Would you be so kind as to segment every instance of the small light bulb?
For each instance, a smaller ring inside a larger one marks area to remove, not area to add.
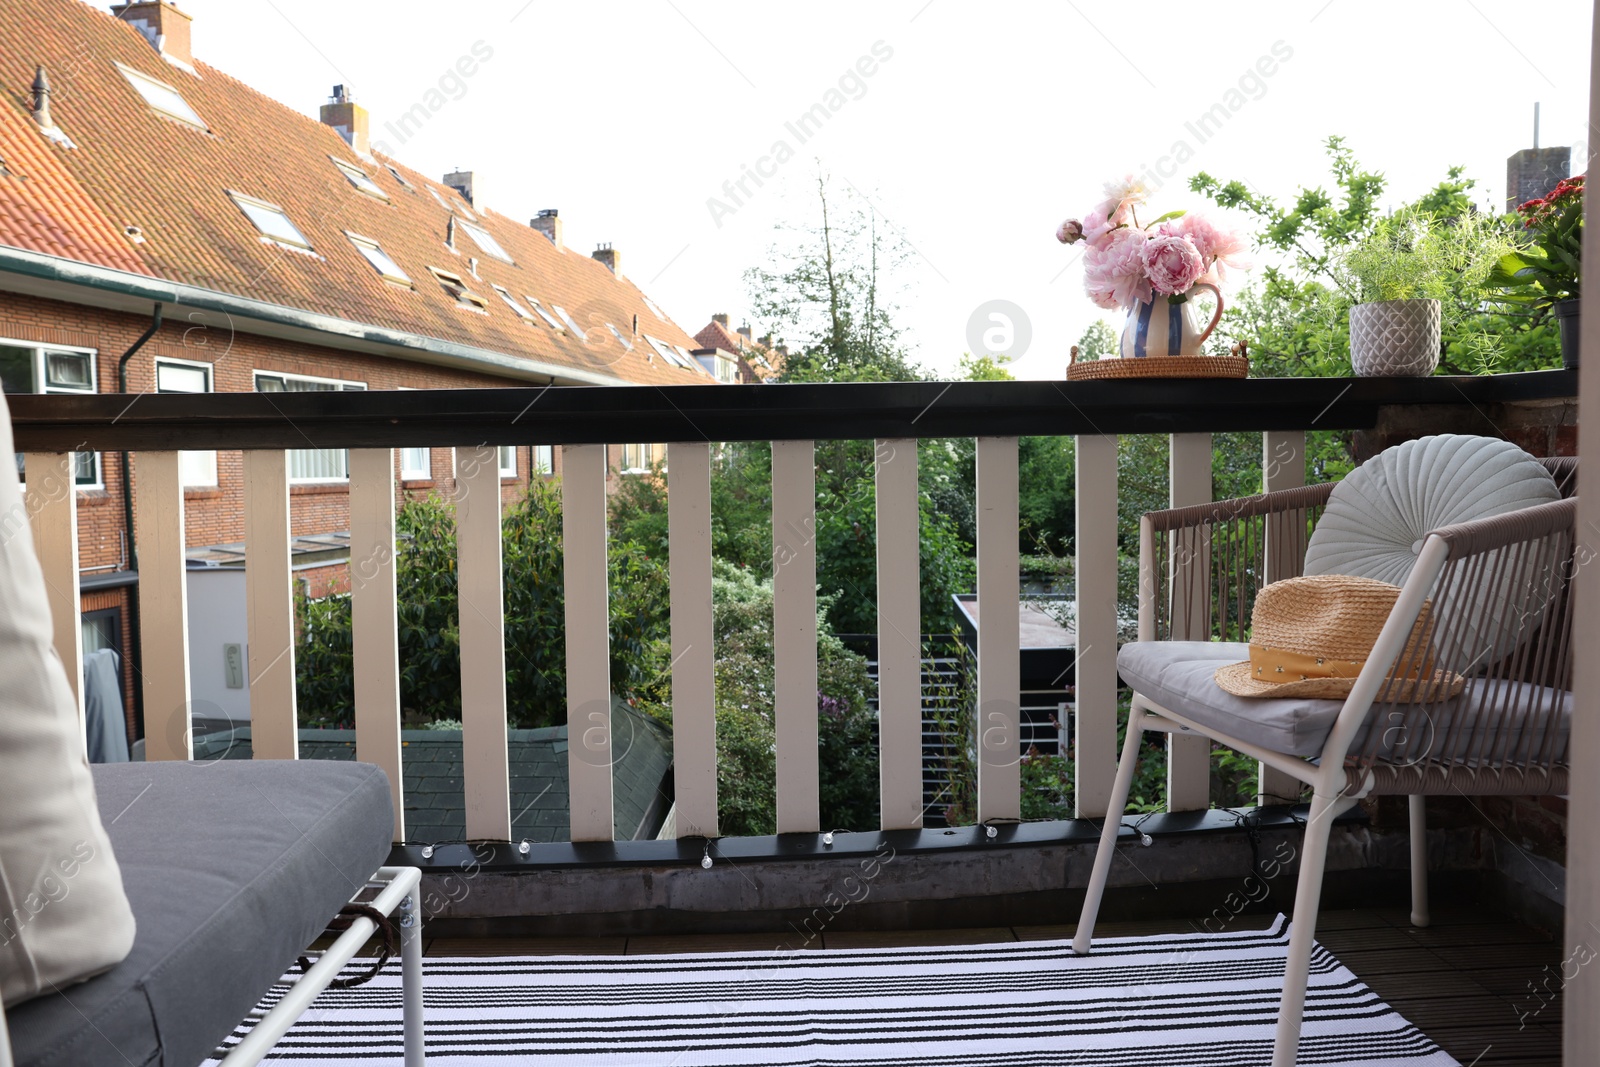
[[[520,841],[518,848],[518,852],[523,855],[528,855],[531,850],[531,844],[526,838]]]
[[[421,849],[421,856],[425,859],[432,859],[435,850],[433,844],[424,844]]]
[[[704,849],[701,864],[702,869],[710,869],[713,865],[713,861],[709,854],[709,842],[707,842]]]
[[[993,839],[997,836],[997,830],[995,826],[985,824],[985,832],[986,838]]]
[[[830,847],[834,842],[834,835],[832,831],[829,831],[823,834],[823,844]]]
[[[1149,847],[1153,845],[1153,838],[1147,833],[1140,831],[1140,844],[1144,847]]]

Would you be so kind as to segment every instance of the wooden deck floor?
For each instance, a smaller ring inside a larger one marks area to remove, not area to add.
[[[1560,1067],[1560,946],[1544,935],[1480,906],[1437,909],[1430,928],[1413,929],[1403,909],[1371,909],[1324,912],[1319,921],[1318,939],[1368,985],[1466,1067]],[[795,945],[792,930],[786,943],[783,933],[592,938],[482,939],[429,939],[424,950],[430,956],[484,956],[566,954],[616,955],[661,953],[770,950]],[[946,945],[1071,937],[1071,925],[872,932],[825,932],[808,947],[823,949],[879,946]],[[1108,936],[1171,933],[1199,928],[1182,920],[1103,923],[1098,930]],[[1269,917],[1240,915],[1236,927],[1262,928]]]

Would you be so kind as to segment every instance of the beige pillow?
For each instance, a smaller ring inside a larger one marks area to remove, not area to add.
[[[72,691],[52,644],[52,629],[43,576],[37,560],[16,471],[9,411],[0,395],[0,997],[8,1006],[106,971],[127,956],[133,944],[135,925],[115,858],[100,819]]]

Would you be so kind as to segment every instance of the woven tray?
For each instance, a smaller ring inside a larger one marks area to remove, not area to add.
[[[1246,356],[1151,356],[1140,358],[1114,358],[1091,361],[1073,361],[1067,368],[1067,380],[1127,379],[1136,378],[1246,378],[1249,372],[1249,361]]]

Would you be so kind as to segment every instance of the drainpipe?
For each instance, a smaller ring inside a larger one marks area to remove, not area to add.
[[[120,454],[121,478],[127,546],[128,569],[138,571],[136,548],[129,453],[123,450]],[[163,306],[159,301],[154,306],[151,324],[133,343],[120,358],[118,366],[118,393],[127,393],[127,366],[129,361],[154,335],[162,326]],[[132,660],[135,664],[142,662],[142,648],[141,629],[138,623],[138,587],[130,586],[130,609],[135,613],[130,627]],[[136,731],[141,737],[144,732],[144,713],[142,687],[136,684],[133,688]]]

